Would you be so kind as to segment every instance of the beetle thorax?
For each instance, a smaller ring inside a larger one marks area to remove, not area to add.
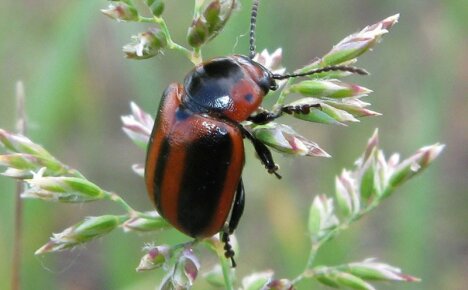
[[[194,68],[187,76],[184,83],[185,89],[185,93],[182,99],[182,103],[189,109],[196,113],[204,113],[215,116],[221,116],[237,122],[245,121],[260,105],[264,96],[268,93],[272,79],[269,71],[257,63],[244,56],[235,55],[233,56],[213,59]]]

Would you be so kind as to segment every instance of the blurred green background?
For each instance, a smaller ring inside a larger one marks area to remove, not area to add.
[[[280,182],[264,173],[249,144],[244,178],[247,196],[246,211],[237,232],[241,248],[238,271],[239,277],[254,271],[273,268],[279,277],[293,277],[301,271],[306,259],[308,243],[305,226],[309,204],[316,193],[333,193],[334,177],[344,167],[350,168],[375,128],[379,127],[382,146],[388,154],[397,151],[407,156],[422,146],[440,141],[448,146],[434,166],[402,188],[379,209],[325,247],[319,256],[319,263],[335,264],[376,257],[423,279],[420,284],[379,285],[379,289],[467,289],[468,249],[468,149],[467,119],[468,109],[468,2],[457,0],[379,1],[371,0],[295,1],[263,0],[258,20],[258,49],[283,47],[285,66],[292,70],[327,52],[331,46],[345,36],[395,13],[401,13],[400,22],[374,51],[361,57],[358,64],[373,73],[367,78],[356,77],[352,80],[376,91],[366,100],[373,103],[372,109],[383,113],[382,117],[368,118],[346,128],[301,123],[291,119],[286,120],[332,155],[334,159],[276,157],[284,178]],[[142,210],[151,209],[142,180],[130,171],[131,164],[144,161],[144,153],[131,143],[121,130],[120,116],[129,112],[129,101],[135,101],[152,114],[156,111],[161,93],[169,83],[182,80],[192,65],[179,54],[169,51],[151,60],[133,61],[124,59],[121,48],[132,35],[145,29],[145,25],[113,22],[98,12],[107,5],[107,1],[22,0],[2,2],[0,13],[0,128],[14,129],[14,87],[17,80],[23,80],[26,87],[29,136],[48,149],[61,160],[77,169],[104,188],[121,193],[131,204]],[[27,200],[25,204],[24,237],[22,252],[22,289],[153,289],[162,277],[162,271],[135,273],[144,242],[171,242],[157,234],[135,235],[118,231],[71,252],[35,258],[34,251],[48,240],[49,236],[80,220],[84,216],[120,212],[119,208],[106,202],[78,205],[54,204]],[[5,177],[0,179],[0,289],[9,289],[13,238],[14,183]],[[243,1],[222,34],[204,49],[205,57],[247,52],[250,1]],[[193,0],[168,1],[165,16],[175,39],[182,44],[191,18]],[[322,286],[302,284],[300,289],[321,289]],[[182,236],[171,232],[170,239],[182,240]],[[213,261],[203,258],[205,271]],[[196,289],[206,289],[201,282]]]

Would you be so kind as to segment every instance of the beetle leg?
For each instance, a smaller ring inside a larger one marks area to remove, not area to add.
[[[248,120],[254,122],[252,123],[261,124],[265,124],[270,122],[277,118],[278,118],[283,114],[282,109],[274,111],[269,111],[265,109],[261,108],[260,107],[254,115],[249,116]]]
[[[242,215],[244,210],[245,198],[245,193],[242,178],[241,178],[238,185],[236,192],[235,199],[231,212],[229,222],[225,226],[221,235],[221,239],[224,243],[225,257],[231,259],[232,267],[236,267],[236,263],[234,259],[235,252],[232,249],[230,242],[229,235],[231,235],[237,227],[237,226]]]
[[[281,179],[281,174],[280,176],[277,172],[279,168],[277,164],[276,165],[274,161],[271,152],[268,147],[253,136],[251,132],[248,131],[248,130],[241,126],[241,130],[243,131],[245,137],[251,141],[255,149],[255,150],[261,161],[270,174],[274,174],[278,179]]]
[[[225,244],[224,247],[225,252],[224,254],[227,259],[231,259],[231,264],[234,269],[237,265],[234,258],[235,253],[232,249],[232,247],[230,243],[229,235],[230,234],[225,231],[224,230],[221,234],[221,241]]]
[[[287,114],[294,114],[292,113],[301,114],[309,114],[311,108],[317,108],[321,110],[322,108],[320,104],[318,103],[316,104],[306,104],[290,106],[283,106],[281,109],[281,111]]]
[[[302,105],[297,105],[291,106],[293,105],[284,106],[280,107],[280,109],[272,111],[267,110],[262,108],[255,114],[249,117],[248,120],[254,123],[259,124],[265,124],[270,122],[277,118],[281,117],[283,113],[290,114],[296,113],[297,114],[309,114],[311,108],[316,108],[321,109],[321,104],[304,104]]]
[[[245,194],[243,182],[241,177],[237,189],[234,203],[232,208],[229,222],[228,227],[228,234],[232,234],[237,227],[237,226],[242,215],[244,210],[245,198]]]

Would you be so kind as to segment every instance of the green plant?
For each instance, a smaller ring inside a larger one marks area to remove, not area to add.
[[[378,146],[377,131],[370,139],[364,152],[351,171],[344,170],[336,179],[336,199],[323,195],[316,196],[310,208],[309,221],[309,236],[311,240],[311,250],[303,272],[290,279],[277,279],[272,272],[256,273],[242,280],[242,289],[293,289],[297,283],[305,279],[314,279],[326,285],[334,287],[344,286],[353,289],[374,289],[369,280],[414,282],[419,279],[401,273],[399,269],[371,259],[335,266],[318,266],[314,264],[317,253],[323,245],[375,208],[400,185],[427,167],[442,152],[443,146],[438,144],[422,148],[412,156],[400,162],[396,153],[387,160]],[[163,230],[171,227],[155,212],[141,212],[133,208],[118,194],[104,189],[89,180],[81,173],[58,160],[42,147],[22,135],[0,130],[0,141],[7,153],[0,156],[0,165],[6,167],[3,175],[25,181],[29,186],[22,194],[22,198],[31,198],[57,202],[78,203],[106,200],[119,204],[125,213],[118,215],[106,215],[86,218],[52,237],[49,242],[36,251],[36,255],[69,249],[104,235],[117,228],[130,232],[141,232]],[[119,21],[131,21],[156,24],[158,28],[152,28],[134,37],[134,42],[123,47],[126,57],[134,59],[146,59],[156,55],[165,49],[172,49],[180,52],[196,65],[202,61],[202,47],[222,30],[236,6],[236,1],[195,1],[193,23],[188,29],[187,38],[190,49],[174,42],[163,17],[164,2],[159,0],[135,1],[113,1],[108,9],[102,10],[105,14]],[[303,81],[293,78],[279,84],[282,88],[271,111],[274,111],[285,104],[288,96],[296,94],[302,96],[287,105],[294,107],[306,104],[320,106],[310,108],[308,112],[288,112],[294,117],[311,122],[342,125],[348,122],[357,122],[360,117],[380,115],[366,108],[370,105],[360,99],[371,93],[369,89],[339,80],[352,74],[348,72],[327,71]],[[146,246],[146,253],[137,269],[143,271],[162,267],[168,274],[161,284],[161,289],[185,289],[191,287],[198,274],[200,264],[193,250],[198,243],[204,245],[218,256],[220,264],[203,276],[216,287],[234,288],[234,271],[224,257],[223,245],[217,237],[200,241],[192,241],[179,245]],[[356,62],[357,57],[371,49],[398,20],[396,15],[381,21],[343,39],[326,55],[295,72],[299,73],[332,65],[348,65]],[[296,155],[330,157],[327,153],[315,143],[302,136],[289,126],[279,123],[256,125],[246,121],[245,125],[258,139],[279,152]],[[146,148],[153,121],[151,116],[132,103],[132,114],[122,117],[124,131],[139,147]],[[265,51],[254,58],[275,73],[286,71],[281,65],[281,49],[271,54]],[[138,164],[133,167],[137,174],[142,175],[144,168]],[[335,201],[340,212],[335,211]]]

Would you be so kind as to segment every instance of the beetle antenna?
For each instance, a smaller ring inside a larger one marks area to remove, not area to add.
[[[258,8],[260,0],[254,0],[253,2],[251,14],[250,25],[250,37],[249,41],[250,45],[249,51],[250,49],[249,58],[252,59],[255,57],[256,53],[255,38],[256,20]]]
[[[284,75],[273,74],[272,78],[278,80],[280,80],[295,77],[307,76],[320,73],[332,71],[337,71],[350,72],[355,74],[364,75],[368,75],[369,73],[365,70],[361,68],[350,66],[339,65],[337,66],[327,66],[323,68],[316,69],[309,71],[301,73],[284,74]]]

